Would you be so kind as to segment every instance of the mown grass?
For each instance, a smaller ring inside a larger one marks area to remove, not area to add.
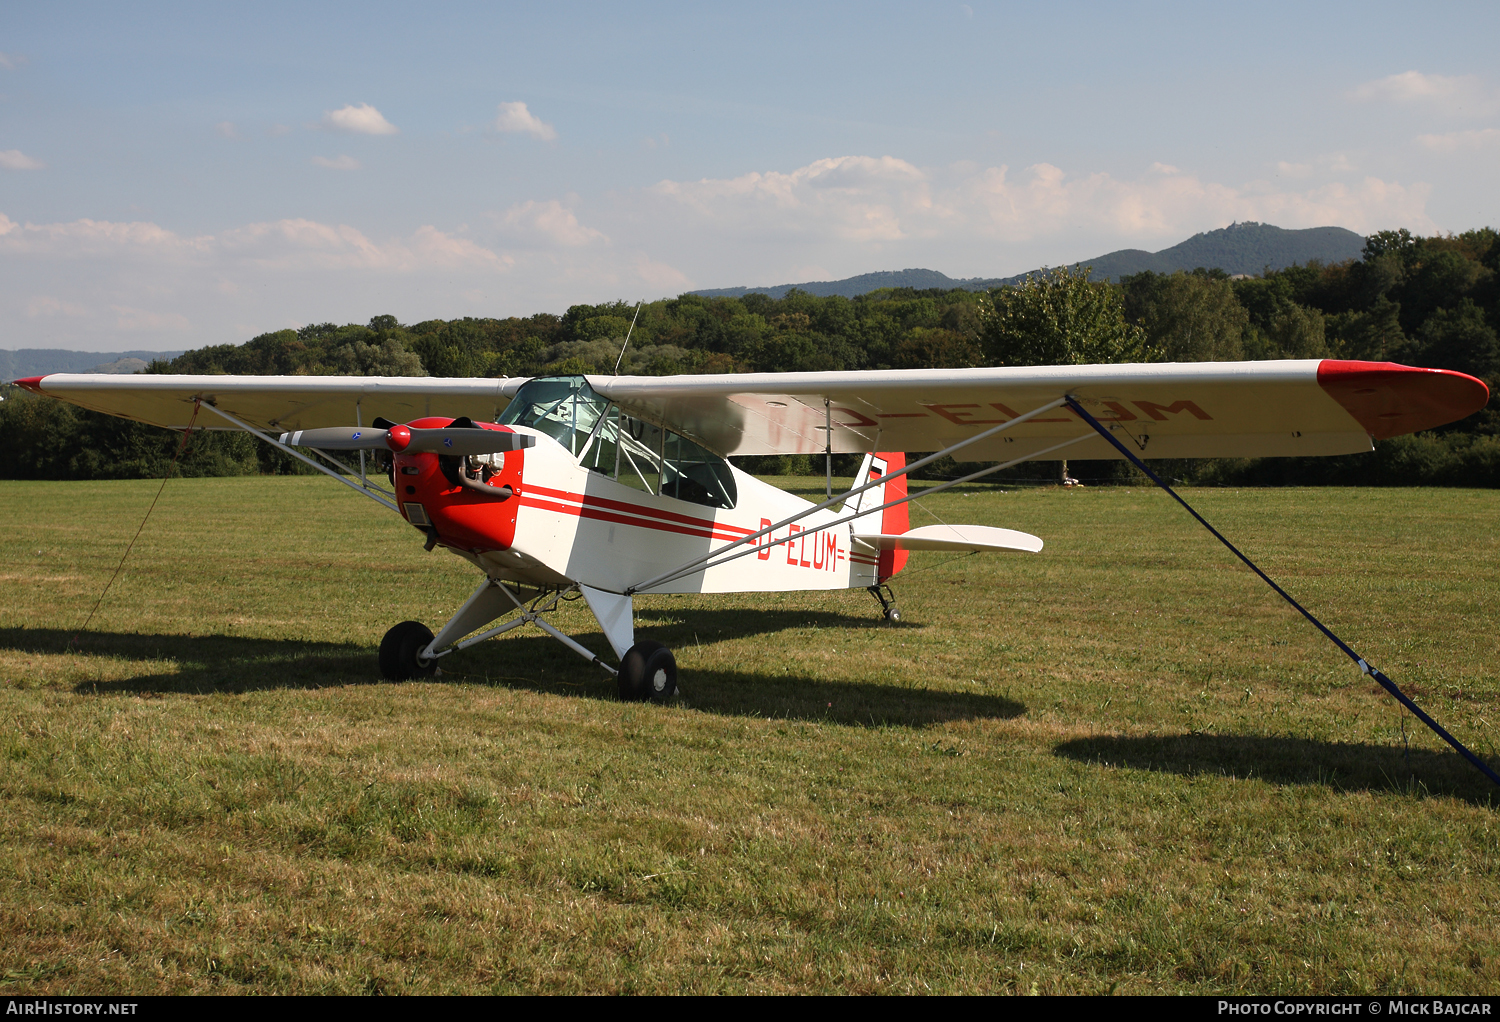
[[[611,682],[550,639],[522,631],[446,659],[444,677],[397,686],[378,680],[374,649],[387,626],[411,616],[438,624],[472,589],[471,570],[377,508],[316,479],[174,480],[92,626],[71,643],[156,489],[153,482],[1,484],[0,743],[0,991],[19,992],[878,992],[1493,992],[1500,983],[1500,791],[1410,719],[1160,494],[1138,489],[1001,491],[973,487],[924,502],[943,519],[1032,530],[1048,542],[1037,557],[917,555],[896,587],[906,622],[884,627],[867,593],[642,598],[637,627],[677,650],[684,695],[669,707],[617,703]],[[1195,490],[1190,498],[1279,580],[1456,733],[1496,762],[1500,493],[1487,490]],[[561,610],[558,625],[606,649],[581,603]]]

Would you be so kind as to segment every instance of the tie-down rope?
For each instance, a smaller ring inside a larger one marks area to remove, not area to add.
[[[1070,395],[1065,399],[1068,406],[1115,448],[1185,509],[1216,538],[1290,605],[1319,630],[1359,667],[1362,673],[1371,677],[1443,740],[1468,760],[1494,783],[1500,786],[1500,775],[1434,720],[1380,671],[1371,665],[1291,596],[1217,530],[1153,471],[1086,410]]]
[[[195,400],[193,414],[183,434],[182,439],[169,465],[156,494],[143,517],[139,527],[126,548],[113,574],[101,593],[85,621],[69,641],[70,648],[76,646],[79,638],[88,627],[107,594],[120,574],[126,560],[133,549],[163,492],[168,479],[170,478],[187,446],[199,413],[200,403]]]

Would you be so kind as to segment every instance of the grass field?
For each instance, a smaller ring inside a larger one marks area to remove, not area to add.
[[[894,583],[906,621],[883,626],[867,593],[640,598],[637,630],[677,651],[683,695],[669,707],[616,702],[610,679],[532,629],[448,657],[442,678],[392,685],[377,678],[375,647],[390,624],[413,616],[436,626],[473,588],[472,570],[381,510],[321,479],[174,480],[90,629],[69,645],[134,531],[157,483],[1,483],[0,736],[0,993],[405,992],[1491,992],[1500,989],[1500,791],[1413,721],[1161,494],[1139,489],[966,490],[924,502],[941,519],[1020,528],[1047,540],[1040,556],[919,555]],[[1500,491],[1335,490],[1190,491],[1203,511],[1291,591],[1473,748],[1500,763]],[[556,622],[602,652],[608,647],[581,603],[564,607]]]

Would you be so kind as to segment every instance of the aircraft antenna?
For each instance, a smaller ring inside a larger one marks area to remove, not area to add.
[[[628,347],[629,341],[631,336],[643,302],[642,300],[638,305],[626,338],[614,368],[614,375],[618,375],[620,365],[623,359],[623,355]]]

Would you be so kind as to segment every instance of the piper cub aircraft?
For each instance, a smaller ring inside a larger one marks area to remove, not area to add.
[[[21,386],[83,407],[172,429],[244,429],[400,514],[426,541],[471,562],[483,581],[435,635],[419,621],[392,626],[380,645],[379,669],[393,681],[431,673],[445,656],[529,622],[616,676],[621,698],[667,700],[677,689],[677,669],[671,650],[634,634],[633,597],[638,594],[870,589],[889,620],[900,619],[888,584],[913,550],[1040,552],[1043,540],[1025,533],[966,524],[908,528],[906,474],[946,454],[996,465],[921,492],[931,493],[1030,459],[1118,459],[1125,448],[1144,458],[1303,456],[1369,452],[1372,442],[1460,419],[1486,406],[1486,384],[1460,373],[1365,361],[1293,361],[641,377],[619,376],[488,379],[57,374],[17,381]],[[864,453],[853,488],[814,504],[735,469],[729,455]],[[580,593],[619,660],[612,666],[543,617]],[[904,451],[937,452],[908,465]]]

